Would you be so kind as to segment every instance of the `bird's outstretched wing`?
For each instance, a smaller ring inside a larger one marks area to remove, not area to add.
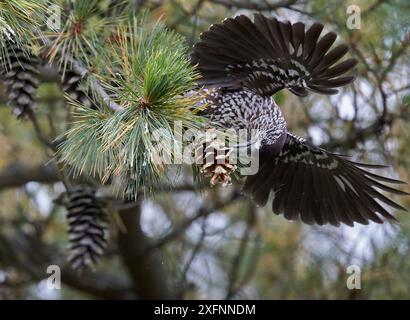
[[[268,18],[260,14],[255,14],[254,22],[244,15],[226,19],[220,24],[211,25],[210,30],[201,34],[201,40],[194,47],[191,60],[197,65],[204,78],[199,82],[208,87],[247,88],[262,96],[270,96],[282,89],[287,88],[296,95],[301,96],[307,95],[309,90],[323,94],[334,94],[338,92],[336,88],[350,83],[355,77],[344,75],[358,63],[355,59],[348,59],[342,62],[338,63],[341,58],[348,52],[348,46],[343,43],[328,51],[338,36],[332,31],[319,38],[324,26],[318,22],[305,31],[305,23],[298,22],[293,24],[287,21],[279,21],[275,18]]]
[[[385,191],[400,195],[409,195],[404,192],[389,186],[385,183],[398,184],[403,184],[403,182],[378,175],[366,170],[383,168],[384,166],[364,164],[351,161],[346,157],[330,153],[320,148],[313,146],[301,138],[288,134],[285,145],[278,155],[261,154],[260,169],[256,175],[247,177],[244,187],[244,192],[252,197],[255,202],[262,206],[266,205],[272,190],[274,195],[272,209],[275,214],[283,214],[286,219],[293,220],[301,219],[304,223],[321,225],[329,223],[336,226],[342,223],[352,226],[354,221],[363,224],[368,224],[370,220],[379,223],[383,222],[382,217],[392,220],[396,220],[382,205],[387,205],[400,210],[407,210],[384,195],[379,191]]]

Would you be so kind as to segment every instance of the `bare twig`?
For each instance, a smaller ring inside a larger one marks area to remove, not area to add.
[[[174,298],[174,292],[170,289],[170,284],[167,277],[167,273],[164,269],[159,251],[157,250],[147,253],[146,248],[150,246],[150,242],[141,229],[140,222],[140,207],[120,211],[119,213],[127,229],[127,232],[120,232],[118,236],[118,244],[122,258],[135,285],[135,291],[139,299],[170,299]]]
[[[167,244],[173,240],[181,236],[190,225],[195,221],[202,217],[204,217],[215,211],[225,207],[240,197],[240,192],[234,192],[229,198],[222,201],[213,201],[210,205],[206,204],[200,207],[197,213],[191,217],[186,219],[182,223],[177,226],[174,226],[172,230],[167,234],[153,243],[148,249],[149,251],[160,248]]]
[[[193,262],[200,251],[200,250],[203,245],[206,235],[206,218],[203,219],[203,220],[200,237],[192,250],[191,254],[188,260],[182,269],[180,283],[185,287],[187,274],[191,266],[192,262]]]

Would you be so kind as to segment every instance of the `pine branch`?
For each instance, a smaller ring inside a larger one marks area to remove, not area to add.
[[[33,46],[33,45],[38,44],[38,40],[43,36],[41,29],[41,25],[46,21],[47,6],[48,0],[9,0],[1,2],[0,19],[0,47],[1,67],[7,70],[10,62],[7,48],[10,42],[20,49],[25,51]]]
[[[85,82],[89,76],[91,79],[89,85],[91,90],[97,94],[97,100],[102,101],[106,104],[107,107],[113,111],[119,111],[124,109],[122,107],[112,100],[108,93],[104,89],[94,75],[79,62],[66,54],[66,58],[70,65],[73,71],[80,75]]]
[[[98,102],[104,102],[112,111],[118,111],[123,108],[115,103],[100,85],[93,70],[96,57],[104,50],[104,46],[113,26],[121,22],[122,18],[121,16],[106,18],[98,15],[98,1],[94,0],[90,1],[79,1],[73,2],[62,30],[58,32],[50,33],[47,38],[43,39],[44,43],[44,50],[50,63],[56,65],[64,78],[67,68],[81,76],[83,82],[88,84],[89,89],[94,93]]]
[[[101,107],[97,111],[76,101],[68,101],[74,108],[75,124],[66,134],[66,140],[62,142],[59,151],[62,162],[71,165],[74,177],[83,174],[99,178],[104,182],[112,180],[119,195],[129,199],[136,199],[140,193],[151,192],[166,176],[164,163],[157,160],[164,155],[158,153],[152,134],[160,132],[162,138],[168,142],[164,152],[171,157],[175,156],[174,144],[181,144],[174,135],[174,124],[180,121],[185,128],[198,128],[202,121],[192,108],[201,99],[201,95],[183,95],[194,88],[198,74],[188,59],[186,45],[182,38],[159,24],[149,31],[135,19],[133,24],[118,27],[116,37],[110,44],[109,55],[105,56],[97,72],[100,82],[77,62],[72,59],[72,66],[77,73],[89,77],[89,86],[100,99],[104,100]]]

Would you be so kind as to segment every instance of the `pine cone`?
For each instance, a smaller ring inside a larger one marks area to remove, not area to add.
[[[216,135],[209,135],[203,137],[196,151],[197,158],[197,162],[201,167],[200,171],[206,176],[211,176],[210,183],[213,186],[220,184],[225,187],[232,184],[231,175],[237,167],[229,162],[229,156],[232,150],[216,139]]]
[[[26,52],[14,43],[7,42],[6,49],[8,53],[9,60],[2,68],[2,75],[6,91],[8,95],[8,104],[13,107],[13,111],[19,119],[26,117],[28,112],[34,110],[36,107],[36,95],[39,82],[38,76],[39,72],[37,68],[38,64],[38,58]]]
[[[62,78],[62,88],[64,92],[70,96],[73,100],[77,101],[83,105],[90,108],[96,109],[96,105],[89,97],[88,92],[85,92],[81,84],[82,76],[73,70],[66,70]]]
[[[80,186],[73,189],[68,192],[69,200],[66,206],[68,211],[67,215],[69,226],[70,255],[68,259],[74,269],[82,270],[87,267],[93,267],[98,262],[99,258],[103,255],[107,245],[108,231],[108,221],[106,213],[95,196],[96,190],[86,186]]]

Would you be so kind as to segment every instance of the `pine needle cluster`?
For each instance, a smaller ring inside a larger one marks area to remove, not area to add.
[[[194,88],[198,75],[188,58],[186,45],[181,37],[158,23],[151,30],[134,20],[131,24],[119,26],[109,43],[109,48],[100,69],[96,72],[103,87],[120,109],[112,110],[107,107],[105,101],[99,101],[99,110],[91,109],[73,100],[75,122],[69,131],[59,149],[61,160],[72,167],[74,176],[84,174],[100,178],[104,181],[113,181],[117,191],[121,196],[136,199],[140,193],[150,191],[159,184],[166,174],[166,165],[159,163],[154,159],[156,147],[152,134],[161,131],[161,138],[168,142],[169,149],[165,151],[172,157],[176,156],[173,152],[183,147],[174,132],[174,124],[179,121],[185,129],[198,128],[202,119],[193,111],[201,98],[199,95],[185,95]]]
[[[73,59],[80,61],[86,68],[91,68],[93,63],[93,58],[98,55],[98,49],[105,33],[107,33],[111,22],[109,18],[98,15],[98,1],[93,0],[89,1],[63,1],[62,8],[69,6],[71,10],[66,10],[62,11],[62,29],[47,34],[48,38],[51,43],[48,55],[49,60],[57,62],[63,74],[67,69],[71,69]]]
[[[41,28],[45,23],[47,16],[48,0],[8,0],[0,2],[0,54],[2,62],[1,67],[4,68],[9,69],[10,62],[9,59],[10,55],[14,55],[14,52],[9,52],[10,43],[22,50],[29,48],[41,37],[42,33]]]

